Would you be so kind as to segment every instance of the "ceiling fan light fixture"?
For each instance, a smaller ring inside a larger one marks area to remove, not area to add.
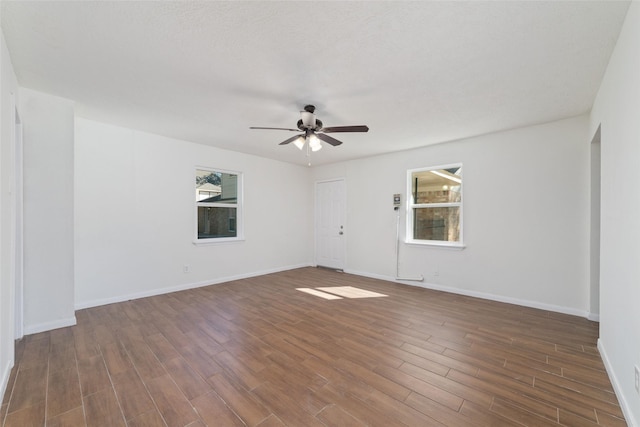
[[[334,147],[341,145],[343,142],[327,134],[329,133],[350,132],[368,132],[369,128],[365,125],[337,126],[329,127],[324,127],[322,121],[316,118],[314,105],[304,105],[304,109],[300,113],[301,117],[296,124],[297,129],[276,127],[250,127],[250,129],[266,129],[298,132],[298,134],[282,141],[278,145],[286,145],[292,143],[301,151],[306,151],[307,158],[310,159],[311,153],[321,150],[325,143]]]
[[[312,151],[314,152],[318,151],[323,148],[320,139],[315,135],[311,135],[309,138],[309,145]]]
[[[300,150],[302,150],[305,144],[305,139],[302,135],[293,141],[293,142],[296,147]]]

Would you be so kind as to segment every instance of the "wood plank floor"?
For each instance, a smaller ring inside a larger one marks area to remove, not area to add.
[[[25,337],[17,346],[17,360],[1,407],[2,425],[9,426],[312,426],[552,426],[626,426],[596,346],[599,325],[581,318],[402,285],[315,268],[306,268],[78,311],[76,326]],[[388,295],[384,297],[328,300],[295,289],[349,286]]]

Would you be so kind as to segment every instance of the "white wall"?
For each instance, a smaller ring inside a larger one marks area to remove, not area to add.
[[[23,126],[24,182],[24,310],[25,335],[75,324],[75,318],[73,301],[74,289],[73,210],[73,185],[74,107],[71,101],[31,90],[21,88],[19,106]]]
[[[0,31],[0,168],[0,250],[2,255],[0,266],[0,396],[3,396],[11,369],[14,363],[14,291],[10,273],[11,265],[13,261],[11,254],[11,197],[9,193],[10,185],[14,171],[12,163],[12,147],[14,143],[13,132],[15,107],[12,101],[17,95],[17,82],[2,32]]]
[[[634,387],[634,364],[640,368],[640,245],[640,148],[640,3],[632,2],[592,110],[591,121],[592,134],[601,124],[601,196],[600,335],[599,347],[629,424],[635,426],[640,425],[640,397]]]
[[[406,173],[407,169],[463,162],[464,236],[466,248],[462,250],[401,244],[400,250],[400,276],[409,277],[424,275],[425,282],[419,285],[586,316],[589,312],[589,165],[590,141],[587,115],[576,118],[402,152],[314,168],[313,181],[345,176],[347,188],[347,271],[388,279],[395,277],[395,251],[396,217],[392,204],[392,194],[401,193],[406,201]],[[404,208],[401,219],[401,233],[404,238]]]
[[[308,189],[309,169],[263,158],[214,148],[77,118],[75,155],[75,253],[76,307],[86,307],[148,295],[308,265],[313,261],[312,194]],[[244,207],[245,241],[201,246],[194,245],[195,229],[195,166],[202,166],[242,172],[244,176]],[[191,272],[183,273],[183,265],[188,265]]]

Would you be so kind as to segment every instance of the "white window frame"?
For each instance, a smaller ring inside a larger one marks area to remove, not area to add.
[[[214,245],[222,243],[236,242],[245,240],[244,236],[243,207],[243,172],[206,166],[197,166],[193,169],[194,175],[199,170],[235,175],[237,177],[236,184],[237,198],[236,203],[215,203],[215,207],[226,208],[236,208],[236,237],[198,238],[198,207],[203,206],[213,206],[209,203],[203,203],[199,201],[194,187],[191,187],[194,194],[194,239],[193,243],[196,245]]]
[[[411,169],[407,170],[406,217],[406,226],[405,243],[409,244],[455,248],[464,248],[463,231],[463,207],[464,197],[463,193],[464,181],[463,177],[464,171],[462,162],[449,164]],[[454,168],[462,168],[460,188],[460,202],[434,203],[428,203],[420,204],[414,203],[412,194],[413,184],[413,174],[417,172],[422,172],[443,169],[451,169]],[[440,207],[459,207],[460,216],[459,220],[460,224],[460,228],[459,241],[454,242],[448,241],[415,239],[413,235],[414,223],[414,209],[427,208],[437,208]]]

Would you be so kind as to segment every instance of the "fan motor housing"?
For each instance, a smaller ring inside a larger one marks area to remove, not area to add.
[[[315,120],[315,126],[311,127],[305,126],[302,119],[299,119],[297,123],[297,128],[304,131],[308,128],[310,128],[314,130],[318,130],[322,129],[323,125],[322,121],[318,119]]]

